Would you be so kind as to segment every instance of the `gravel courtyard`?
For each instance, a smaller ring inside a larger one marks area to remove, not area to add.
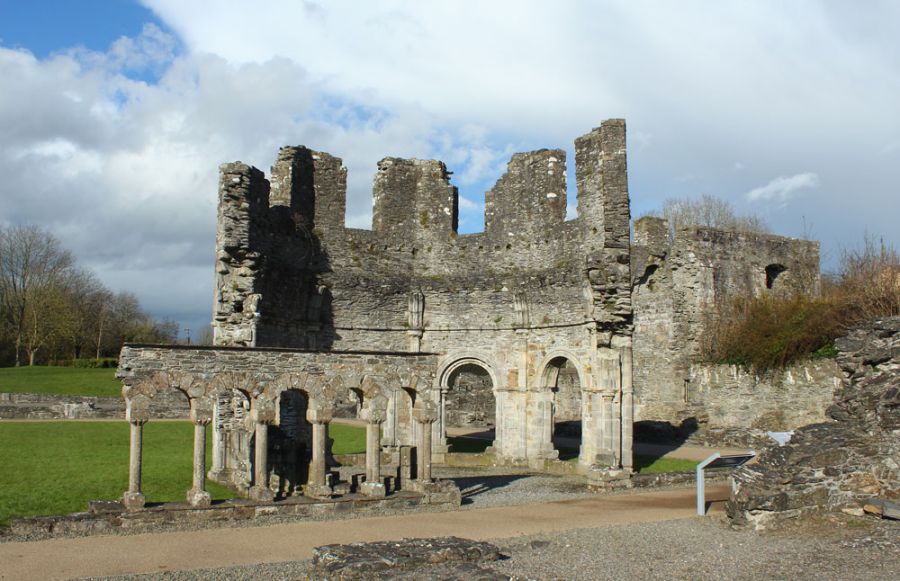
[[[775,532],[758,533],[731,529],[722,513],[707,517],[574,530],[561,533],[490,539],[506,558],[485,567],[513,579],[567,579],[590,580],[655,579],[752,580],[775,579],[833,579],[892,580],[900,578],[900,523],[843,515],[827,517]],[[508,470],[466,470],[455,468],[451,475],[463,492],[464,510],[521,504],[524,512],[529,504],[590,496],[575,478],[544,475],[510,474]],[[275,564],[116,578],[134,580],[312,579],[310,560]]]
[[[499,547],[506,558],[484,567],[513,579],[621,580],[626,579],[766,580],[771,579],[809,580],[892,580],[900,578],[900,523],[842,516],[823,519],[778,532],[760,533],[730,530],[722,514],[712,517],[574,530],[562,534],[529,536],[488,540]],[[311,562],[305,561],[187,572],[121,577],[113,579],[150,581],[163,580],[220,580],[311,579]],[[462,579],[466,577],[431,577],[424,571],[410,579]]]

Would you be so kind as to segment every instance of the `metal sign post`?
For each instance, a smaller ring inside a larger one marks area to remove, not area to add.
[[[741,466],[756,456],[755,451],[749,451],[745,454],[728,455],[723,456],[718,451],[697,465],[696,469],[697,493],[697,514],[704,517],[706,513],[705,494],[705,477],[704,470],[708,468],[736,468]]]

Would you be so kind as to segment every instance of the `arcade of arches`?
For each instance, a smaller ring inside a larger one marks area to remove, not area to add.
[[[495,428],[493,447],[498,462],[539,466],[558,457],[552,438],[570,424],[580,426],[584,436],[579,450],[579,464],[585,471],[595,466],[630,467],[630,441],[621,429],[629,421],[614,391],[594,388],[580,378],[592,376],[574,358],[558,355],[540,364],[541,378],[524,385],[511,384],[514,374],[507,374],[505,385],[497,379],[496,363],[470,357],[447,357],[442,364],[434,354],[350,352],[321,353],[285,350],[146,346],[134,345],[123,348],[118,376],[123,381],[128,421],[132,424],[129,491],[124,496],[129,507],[144,506],[141,490],[142,427],[150,418],[151,401],[161,392],[174,389],[187,396],[195,425],[194,482],[187,499],[196,506],[209,505],[209,496],[204,489],[206,424],[213,424],[213,457],[208,476],[262,501],[299,495],[328,498],[339,492],[327,428],[341,402],[354,401],[367,428],[365,474],[359,474],[357,492],[382,497],[401,480],[406,490],[443,491],[431,476],[431,465],[447,452],[446,429],[457,422],[474,420]],[[614,386],[623,376],[621,354],[610,350],[608,360],[595,360],[595,370],[615,370],[607,377]],[[384,461],[396,466],[397,479],[393,484],[385,479]]]

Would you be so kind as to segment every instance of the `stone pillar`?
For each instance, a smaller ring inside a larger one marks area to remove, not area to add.
[[[128,510],[135,510],[143,508],[145,504],[145,498],[141,490],[142,462],[142,430],[147,418],[132,412],[129,408],[127,416],[130,426],[130,450],[129,473],[129,489],[123,496],[123,503]]]
[[[308,472],[309,476],[306,488],[306,495],[315,498],[328,498],[332,496],[333,491],[326,481],[326,463],[327,427],[333,417],[330,409],[321,409],[309,408],[306,415],[307,419],[312,425],[312,456]]]
[[[599,460],[604,463],[611,466],[613,463],[613,457],[614,439],[613,435],[615,422],[614,417],[614,403],[615,395],[612,393],[604,393],[602,396],[602,447]]]
[[[631,343],[622,350],[622,392],[621,415],[622,419],[621,432],[621,466],[630,472],[633,468],[633,431],[634,415],[633,392],[633,356]]]
[[[412,352],[416,353],[421,352],[421,347],[422,339],[424,331],[420,329],[412,329],[407,331],[408,341],[408,349]]]
[[[377,409],[363,409],[360,414],[360,418],[366,420],[366,473],[365,482],[359,487],[362,494],[374,497],[382,497],[386,496],[386,490],[381,478],[381,439],[380,428],[385,419],[386,414],[385,410]]]
[[[437,406],[432,402],[423,402],[422,405],[417,405],[413,410],[414,419],[420,424],[417,447],[417,480],[421,483],[428,483],[432,481],[431,473],[432,457],[432,424],[438,419]]]
[[[191,405],[190,418],[194,425],[193,475],[192,487],[187,494],[187,500],[194,507],[208,507],[211,503],[211,498],[209,492],[205,490],[205,462],[206,440],[206,427],[212,420],[211,409],[203,402],[192,398]]]
[[[259,501],[273,501],[274,493],[269,487],[268,464],[268,425],[274,421],[274,404],[267,400],[253,400],[250,416],[254,426],[255,434],[254,477],[254,483],[250,490],[250,498]]]
[[[218,480],[224,480],[226,461],[226,437],[223,419],[224,414],[222,408],[222,395],[217,396],[213,406],[213,416],[212,465],[208,475],[211,479]]]
[[[226,436],[224,428],[219,423],[214,423],[213,429],[212,464],[209,475],[213,479],[221,479],[225,471],[226,457]]]

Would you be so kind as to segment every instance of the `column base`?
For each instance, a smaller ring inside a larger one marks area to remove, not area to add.
[[[209,492],[205,490],[190,489],[187,493],[187,500],[190,505],[194,507],[209,507],[211,504],[211,497]]]
[[[139,492],[124,492],[122,502],[127,510],[141,510],[145,505],[145,496]]]
[[[413,480],[406,483],[405,490],[415,492],[424,495],[423,504],[452,504],[458,506],[461,504],[461,492],[457,486],[451,481],[447,480],[427,481],[417,480]]]
[[[219,482],[225,482],[230,481],[233,472],[229,469],[214,469],[207,472],[207,478]]]
[[[366,481],[361,484],[359,488],[361,494],[371,497],[380,498],[384,498],[386,495],[386,488],[384,484],[380,482],[370,482]]]
[[[404,485],[404,489],[409,491],[418,492],[423,494],[439,490],[440,488],[439,484],[432,480],[427,480],[416,479],[412,480],[408,480]]]
[[[270,502],[274,500],[274,492],[267,487],[257,486],[252,486],[249,490],[249,497],[253,500],[264,502]]]
[[[304,493],[307,497],[319,499],[328,499],[334,497],[334,490],[328,485],[315,485],[307,484]]]

